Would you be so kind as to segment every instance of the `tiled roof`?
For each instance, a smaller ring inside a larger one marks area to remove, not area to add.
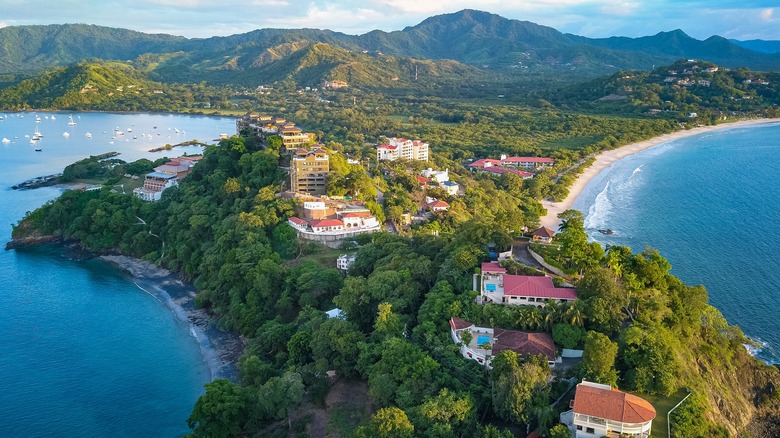
[[[558,288],[554,287],[551,277],[541,276],[527,276],[511,275],[505,274],[503,278],[504,284],[504,294],[508,296],[524,296],[541,298],[560,299],[568,299],[573,300],[577,297],[575,288]]]
[[[309,225],[307,224],[309,223],[304,220],[294,216],[288,218],[288,221],[298,225],[303,225],[301,226]]]
[[[614,389],[603,389],[582,383],[577,385],[574,401],[573,410],[577,413],[624,423],[642,423],[653,420],[656,415],[656,411],[650,403],[639,397]]]
[[[493,166],[497,166],[501,164],[500,160],[491,159],[487,158],[483,158],[473,162],[468,165],[470,167],[480,168],[484,168],[486,164],[489,164]]]
[[[509,157],[501,161],[506,162],[518,162],[525,163],[523,162],[536,163],[550,163],[550,164],[554,163],[554,159],[550,158],[542,157]]]
[[[416,177],[418,184],[426,184],[430,182],[431,181],[427,178],[417,175]]]
[[[448,203],[442,200],[438,200],[427,205],[431,208],[449,208],[450,206]]]
[[[552,230],[546,227],[542,226],[542,227],[532,232],[532,236],[551,238],[554,236],[555,232]]]
[[[496,174],[513,173],[523,178],[535,175],[531,172],[522,171],[517,169],[512,169],[501,167],[493,166],[482,168],[482,171]]]
[[[481,264],[481,268],[482,272],[492,272],[505,273],[506,269],[501,267],[498,263],[492,262],[484,262]]]
[[[468,328],[474,325],[470,322],[462,319],[458,317],[452,317],[450,320],[450,326],[455,330],[460,330]]]
[[[321,220],[313,221],[311,223],[312,228],[328,227],[339,226],[343,226],[344,224],[341,220],[337,219],[325,219]]]
[[[492,351],[494,355],[501,351],[508,350],[512,351],[522,356],[537,355],[543,355],[549,360],[555,360],[556,356],[556,349],[551,335],[545,332],[539,333],[533,333],[495,328],[494,331]]]
[[[343,218],[351,218],[355,217],[362,218],[372,217],[373,216],[371,212],[369,211],[360,211],[356,212],[352,212],[340,213],[339,215]]]

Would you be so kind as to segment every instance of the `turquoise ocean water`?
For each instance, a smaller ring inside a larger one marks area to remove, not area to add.
[[[639,253],[646,245],[660,250],[673,266],[673,273],[689,284],[703,284],[709,292],[710,302],[720,310],[732,324],[738,324],[748,336],[762,344],[762,348],[753,351],[756,356],[769,363],[780,363],[780,233],[777,229],[780,219],[780,123],[728,129],[669,142],[625,158],[604,171],[591,181],[573,206],[586,214],[586,227],[590,236],[603,244],[627,245]],[[616,234],[603,236],[598,229],[612,229]]]
[[[169,309],[101,260],[71,261],[55,246],[0,252],[0,406],[3,411],[0,432],[1,437],[162,437],[179,436],[187,432],[186,419],[211,374],[188,324],[176,319]],[[75,126],[68,126],[68,114],[39,113],[42,122],[36,124],[34,114],[0,114],[0,137],[13,141],[0,144],[0,243],[10,239],[11,226],[27,212],[61,193],[55,187],[15,192],[8,187],[29,178],[61,171],[65,165],[90,155],[117,150],[126,161],[144,157],[174,156],[200,149],[190,148],[155,154],[146,152],[149,148],[190,139],[211,140],[221,133],[235,133],[234,119],[144,114],[74,114]],[[33,146],[25,136],[35,133],[36,125],[45,138]],[[113,134],[116,127],[126,133],[123,137]]]

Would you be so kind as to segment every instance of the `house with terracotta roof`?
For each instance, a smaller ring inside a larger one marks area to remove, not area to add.
[[[469,164],[468,168],[472,171],[483,173],[488,173],[496,175],[500,175],[504,173],[513,173],[524,179],[532,178],[534,174],[528,171],[552,166],[556,160],[551,158],[541,157],[508,157],[505,155],[501,155],[501,159],[497,160],[488,158],[479,159]]]
[[[446,202],[442,200],[432,200],[434,201],[428,203],[427,206],[428,210],[434,213],[437,213],[446,211],[449,209],[450,205]]]
[[[355,236],[361,234],[377,232],[381,230],[381,225],[376,218],[369,210],[362,208],[349,208],[335,211],[335,214],[322,216],[331,210],[323,202],[314,202],[304,203],[304,218],[293,216],[288,218],[287,223],[297,230],[300,238],[309,240],[326,241],[334,241]]]
[[[531,233],[531,237],[533,241],[544,243],[552,243],[555,232],[547,227],[543,226],[536,230]]]
[[[656,416],[656,412],[653,406],[647,401],[637,396],[620,391],[609,386],[583,380],[577,387],[574,398],[571,403],[572,410],[560,413],[560,422],[568,427],[573,433],[574,438],[612,437],[623,436],[638,438],[646,438],[650,436],[652,425],[652,421]]]
[[[521,357],[527,357],[535,355],[540,355],[546,358],[550,367],[554,366],[557,360],[557,351],[551,335],[545,332],[538,333],[492,328],[479,327],[470,322],[457,317],[453,317],[449,320],[452,341],[460,345],[460,353],[466,358],[474,360],[491,369],[491,360],[498,353],[505,350],[513,351]],[[470,338],[467,336],[463,337],[466,332],[470,333]]]
[[[507,274],[505,268],[494,262],[486,262],[481,264],[480,285],[480,297],[484,304],[488,302],[513,305],[531,305],[543,307],[548,300],[561,303],[575,301],[577,297],[576,289],[555,287],[551,278],[546,276],[524,276]]]

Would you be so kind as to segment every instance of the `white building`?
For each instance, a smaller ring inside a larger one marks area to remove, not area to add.
[[[428,178],[433,182],[441,184],[442,183],[449,181],[448,168],[444,171],[438,171],[431,169],[433,168],[429,168],[422,171],[421,174],[423,177]]]
[[[338,257],[336,262],[338,269],[344,271],[348,271],[356,259],[356,253],[350,254],[343,254]]]
[[[650,403],[639,397],[618,390],[606,385],[590,382],[584,380],[577,386],[571,410],[560,414],[560,422],[568,427],[573,433],[574,438],[591,438],[621,436],[640,438],[648,438],[651,432],[652,421],[656,416],[656,411]]]
[[[548,300],[557,301],[562,303],[575,301],[577,297],[575,288],[559,288],[555,287],[550,277],[542,276],[523,276],[506,274],[506,269],[493,262],[486,262],[481,265],[480,283],[479,290],[483,302],[489,302],[514,305],[531,305],[543,307]]]
[[[546,332],[526,332],[496,328],[479,327],[470,322],[457,317],[453,317],[449,320],[452,341],[460,346],[460,352],[465,358],[474,360],[490,369],[492,358],[500,352],[506,350],[512,351],[522,357],[540,355],[546,358],[550,366],[554,367],[557,361],[557,352],[551,335]],[[468,333],[470,338],[465,337],[463,333]]]
[[[392,161],[399,159],[403,159],[421,161],[428,161],[429,151],[429,145],[419,140],[411,140],[403,138],[389,138],[387,144],[381,144],[377,146],[377,159],[381,161],[383,160]]]

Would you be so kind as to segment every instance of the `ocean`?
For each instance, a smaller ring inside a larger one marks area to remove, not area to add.
[[[160,300],[145,292],[111,266],[98,259],[74,261],[60,247],[50,246],[0,252],[0,404],[3,408],[0,437],[61,437],[173,437],[189,432],[186,420],[205,383],[211,381],[211,372],[188,323],[180,321]],[[200,148],[179,148],[163,153],[148,153],[149,148],[193,139],[212,140],[222,133],[235,133],[234,119],[224,118],[154,114],[73,113],[74,125],[69,125],[68,113],[36,113],[42,120],[36,123],[34,113],[0,113],[0,137],[11,141],[0,143],[0,236],[3,243],[10,239],[11,225],[32,210],[61,193],[60,189],[46,188],[24,191],[11,191],[10,186],[33,177],[59,172],[64,166],[84,157],[112,151],[122,152],[119,158],[130,161],[143,157],[153,158],[197,152]],[[35,144],[29,142],[36,128],[45,136]]]
[[[592,179],[574,203],[574,208],[586,214],[585,226],[591,238],[603,244],[624,245],[639,253],[647,246],[658,249],[673,267],[671,272],[689,284],[703,284],[708,291],[710,303],[719,309],[730,323],[738,325],[752,339],[761,345],[757,348],[749,347],[752,353],[767,363],[780,363],[780,319],[778,312],[780,297],[780,235],[775,228],[780,222],[780,185],[776,180],[780,175],[780,124],[766,124],[749,127],[721,130],[664,143],[620,160]],[[600,234],[599,229],[612,229],[613,235]]]

